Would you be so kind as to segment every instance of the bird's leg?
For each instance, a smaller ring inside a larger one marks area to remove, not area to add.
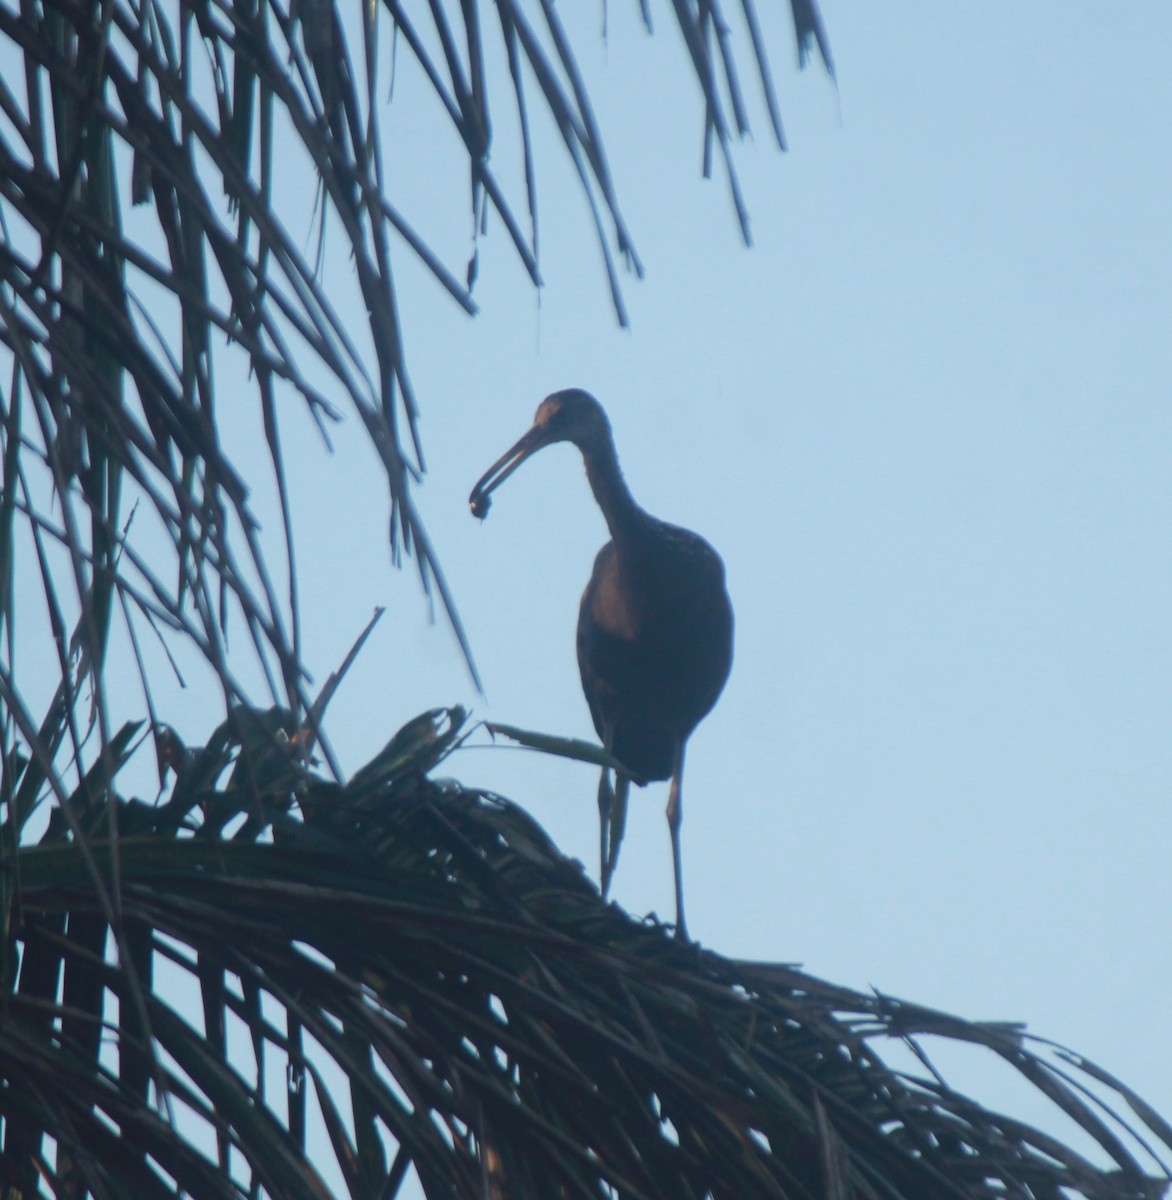
[[[676,936],[686,941],[690,940],[688,935],[685,921],[681,863],[680,830],[682,819],[682,777],[684,761],[684,744],[682,740],[676,750],[666,812],[671,837],[676,905]]]
[[[600,836],[600,889],[602,897],[605,901],[609,887],[609,842],[610,822],[614,799],[614,793],[610,780],[610,770],[604,766],[601,773],[597,799],[599,812]]]
[[[625,831],[629,792],[631,779],[622,771],[616,773],[616,782],[614,796],[614,803],[610,818],[609,837],[609,851],[605,869],[605,878],[607,887],[615,870]]]

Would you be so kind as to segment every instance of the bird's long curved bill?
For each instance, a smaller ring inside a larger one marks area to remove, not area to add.
[[[549,439],[544,429],[534,426],[494,463],[477,482],[469,496],[469,505],[474,515],[481,517],[486,515],[490,504],[489,497],[527,458],[547,444]]]

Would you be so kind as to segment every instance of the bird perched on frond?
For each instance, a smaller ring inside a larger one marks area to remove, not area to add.
[[[486,516],[492,492],[531,455],[554,442],[571,441],[582,454],[589,483],[612,538],[599,552],[581,601],[577,632],[577,652],[583,690],[602,745],[622,765],[613,787],[605,767],[599,784],[601,891],[607,895],[623,836],[629,785],[671,778],[667,812],[673,855],[677,935],[686,939],[680,849],[684,752],[689,735],[714,705],[728,677],[732,661],[733,617],[720,556],[701,536],[653,517],[636,504],[621,474],[609,421],[599,402],[580,388],[550,394],[539,406],[532,427],[480,479],[469,497],[473,515]]]

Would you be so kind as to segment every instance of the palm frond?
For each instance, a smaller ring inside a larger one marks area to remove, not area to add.
[[[108,795],[78,816],[91,853],[100,865],[113,853],[102,805],[117,805],[122,944],[135,969],[110,956],[108,917],[75,834],[58,821],[37,845],[5,853],[8,1003],[0,1031],[5,1169],[22,1195],[33,1196],[38,1173],[50,1195],[230,1196],[395,1196],[413,1172],[429,1197],[884,1197],[1144,1198],[1162,1194],[1172,1148],[1170,1126],[1103,1070],[1012,1025],[972,1022],[880,995],[840,988],[785,965],[727,960],[603,903],[578,863],[563,857],[529,816],[508,801],[428,777],[463,736],[460,710],[423,713],[344,787],[307,771],[290,713],[239,710],[203,748],[169,753],[178,775],[167,801],[156,808]],[[1025,1123],[986,1109],[946,1083],[927,1057],[930,1040],[973,1043],[1008,1063],[1097,1147],[1098,1163]],[[889,1067],[890,1047],[912,1048],[923,1072]]]

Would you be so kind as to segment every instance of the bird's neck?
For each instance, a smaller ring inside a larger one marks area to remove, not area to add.
[[[609,438],[604,442],[581,448],[588,480],[593,494],[603,514],[613,540],[622,541],[621,535],[646,522],[647,514],[637,505],[628,488],[622,475],[613,441]]]

